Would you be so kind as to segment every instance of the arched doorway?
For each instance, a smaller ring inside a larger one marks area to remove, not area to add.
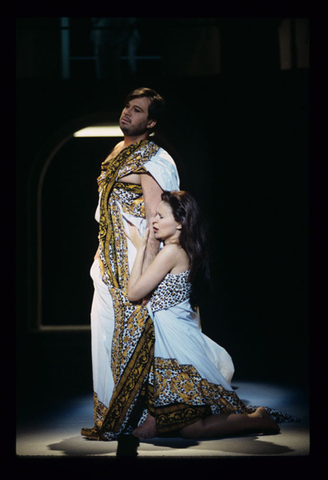
[[[96,117],[89,117],[77,121],[63,128],[43,159],[37,186],[37,213],[36,217],[37,239],[37,321],[35,326],[37,330],[78,330],[89,329],[91,303],[92,301],[93,287],[89,272],[97,246],[98,225],[94,218],[98,200],[97,184],[96,180],[100,172],[100,164],[120,139],[116,122],[104,121]],[[90,134],[81,131],[88,127],[94,128]],[[95,131],[94,127],[106,127],[106,131]]]

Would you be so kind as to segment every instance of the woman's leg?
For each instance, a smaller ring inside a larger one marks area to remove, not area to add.
[[[156,422],[155,418],[148,413],[146,419],[143,424],[142,424],[133,431],[132,434],[137,437],[141,439],[145,439],[152,438],[157,436]]]
[[[274,434],[279,433],[280,429],[278,425],[272,420],[270,416],[263,407],[259,407],[253,414],[231,414],[213,415],[198,421],[180,430],[181,436],[184,438],[212,438],[237,434],[258,433],[263,433]]]

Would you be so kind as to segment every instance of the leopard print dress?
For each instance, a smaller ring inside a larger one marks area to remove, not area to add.
[[[197,313],[193,310],[189,301],[190,297],[191,285],[189,281],[189,271],[176,274],[167,274],[163,280],[154,291],[148,305],[148,309],[154,324],[155,336],[155,347],[153,364],[149,377],[149,388],[148,410],[156,419],[157,430],[160,434],[169,435],[194,422],[211,414],[234,413],[247,413],[255,411],[256,407],[244,405],[231,386],[231,381],[234,371],[234,366],[231,358],[227,351],[204,334],[199,327],[200,323]],[[266,409],[276,421],[295,421],[293,417],[271,409]],[[143,422],[147,415],[146,410],[139,423]]]

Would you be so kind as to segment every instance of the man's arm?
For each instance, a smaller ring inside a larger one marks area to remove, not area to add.
[[[150,174],[142,174],[140,175],[143,192],[146,220],[150,231],[148,241],[143,267],[143,272],[147,267],[153,260],[158,252],[160,242],[155,238],[154,233],[152,227],[153,220],[156,214],[157,208],[161,200],[161,195],[163,191],[159,185]]]

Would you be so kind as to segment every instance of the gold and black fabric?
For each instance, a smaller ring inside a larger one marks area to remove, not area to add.
[[[149,304],[154,325],[156,340],[154,359],[148,379],[147,406],[150,413],[155,417],[158,435],[171,435],[185,427],[211,415],[253,413],[257,407],[251,406],[246,406],[206,354],[206,346],[208,341],[198,328],[196,319],[190,304],[190,293],[189,270],[178,274],[168,273],[152,294]],[[267,408],[267,410],[276,421],[290,421],[291,417],[285,414]]]
[[[193,365],[181,365],[174,359],[166,359],[155,357],[149,377],[146,402],[149,412],[155,417],[158,436],[177,436],[182,428],[194,423],[211,415],[253,413],[259,407],[244,404],[234,390],[225,389],[222,385],[214,384],[203,378]],[[298,421],[295,417],[272,408],[265,407],[270,416],[278,423]]]
[[[152,366],[148,381],[149,382],[147,404],[149,410],[156,420],[156,425],[159,436],[174,432],[178,432],[182,428],[191,424],[212,414],[244,413],[248,411],[247,407],[242,403],[236,393],[232,390],[226,390],[223,386],[214,384],[201,377],[201,376],[193,365],[182,365],[175,359],[167,359],[155,357]]]
[[[145,218],[145,212],[141,186],[127,183],[120,182],[119,179],[131,173],[142,173],[147,172],[143,165],[151,159],[160,148],[152,142],[145,140],[126,148],[117,156],[108,162],[102,164],[102,172],[98,179],[99,189],[101,188],[99,234],[99,260],[103,280],[108,287],[113,300],[115,319],[115,326],[112,345],[111,367],[114,380],[114,389],[111,401],[108,407],[99,402],[96,391],[94,395],[94,414],[95,426],[91,432],[81,431],[87,436],[105,440],[115,439],[121,434],[130,432],[136,426],[144,407],[145,387],[153,358],[154,352],[154,327],[146,307],[128,301],[127,294],[127,288],[129,273],[127,242],[121,210],[136,217]]]

